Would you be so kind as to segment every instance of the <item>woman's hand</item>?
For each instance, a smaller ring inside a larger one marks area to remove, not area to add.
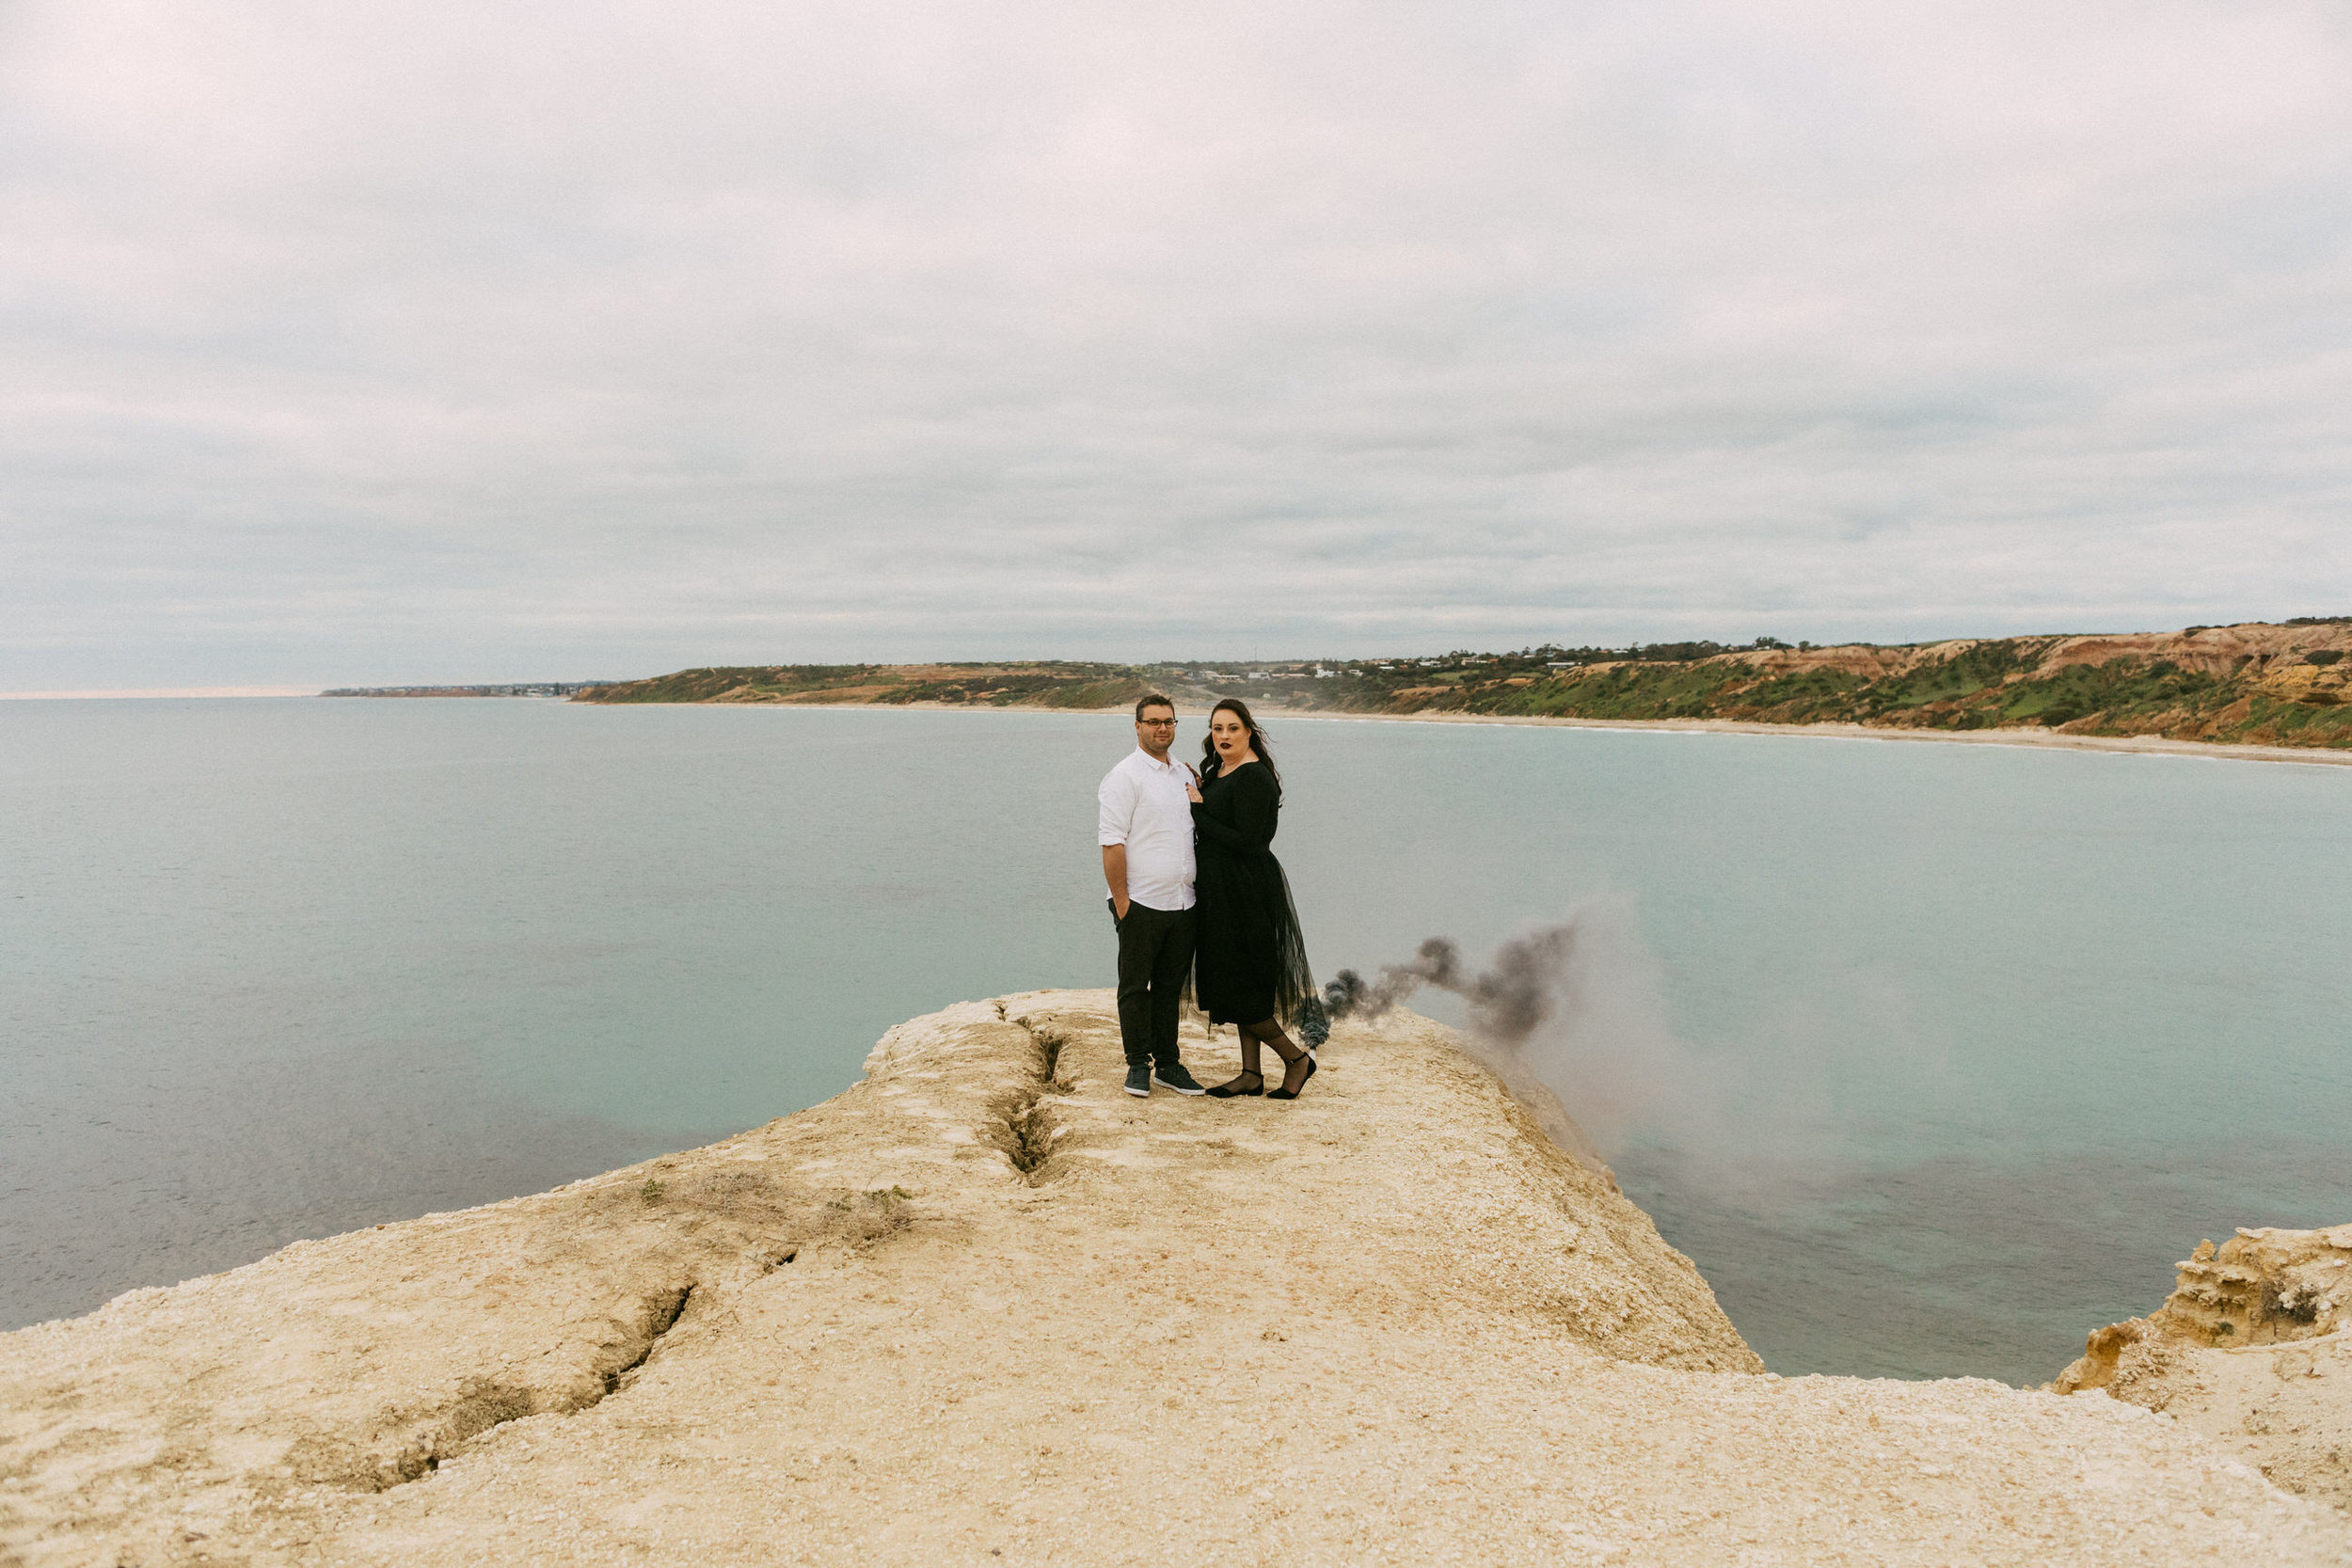
[[[1199,786],[1199,774],[1189,764],[1183,764],[1187,776],[1186,789],[1188,800],[1194,803],[1201,803],[1203,799]]]

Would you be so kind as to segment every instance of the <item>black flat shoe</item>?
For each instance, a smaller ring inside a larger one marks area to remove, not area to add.
[[[1277,1089],[1265,1091],[1265,1098],[1287,1101],[1295,1099],[1319,1069],[1314,1053],[1311,1050],[1306,1053],[1307,1069],[1300,1079],[1297,1089]]]
[[[1245,1072],[1224,1084],[1209,1087],[1206,1092],[1210,1097],[1222,1099],[1261,1096],[1265,1093],[1263,1074]],[[1239,1087],[1245,1079],[1254,1081],[1249,1087]]]

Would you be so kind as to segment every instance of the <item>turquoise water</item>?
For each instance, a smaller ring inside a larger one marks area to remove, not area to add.
[[[890,1023],[951,1001],[1036,986],[1107,983],[1110,957],[1090,834],[1093,781],[1130,743],[1121,717],[298,700],[0,704],[0,1326],[87,1309],[117,1291],[246,1261],[290,1239],[521,1192],[752,1125],[837,1092]],[[2235,1226],[2352,1219],[2352,769],[1987,747],[1284,719],[1274,733],[1292,797],[1280,839],[1318,969],[1375,966],[1442,932],[1474,951],[1577,908],[1610,936],[1608,974],[1645,1023],[1602,1067],[1648,1086],[1647,1111],[1606,1134],[1626,1189],[1704,1269],[1737,1324],[1776,1370],[2045,1379],[2076,1352],[2086,1328],[2153,1307],[2189,1245]]]

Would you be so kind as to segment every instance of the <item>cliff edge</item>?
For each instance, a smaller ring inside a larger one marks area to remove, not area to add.
[[[2089,1336],[2085,1353],[2053,1386],[2060,1394],[2100,1390],[2120,1401],[2170,1416],[2253,1464],[2286,1489],[2352,1511],[2352,1224],[2319,1230],[2242,1229],[2217,1248],[2209,1239],[2178,1266],[2178,1286],[2154,1313],[2096,1330]]]
[[[958,1006],[892,1030],[848,1093],[731,1140],[525,1198],[292,1246],[246,1269],[122,1297],[91,1316],[0,1335],[0,1563],[76,1563],[1138,1562],[2093,1563],[2352,1562],[2352,1522],[2288,1494],[2181,1425],[2136,1407],[1965,1381],[1916,1384],[1764,1374],[1697,1275],[1603,1174],[1562,1153],[1443,1028],[1407,1014],[1339,1029],[1309,1094],[1294,1104],[1124,1097],[1108,993],[1066,990]],[[1195,1067],[1217,1074],[1232,1053],[1188,1031]]]

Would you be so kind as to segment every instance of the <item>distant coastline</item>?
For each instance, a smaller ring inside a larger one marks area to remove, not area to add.
[[[1597,731],[1762,736],[1899,742],[1920,741],[2076,751],[2352,767],[2352,751],[2169,739],[2157,736],[2104,736],[2071,734],[2024,727],[1998,730],[1951,731],[1832,723],[1796,724],[1712,720],[1619,720],[1447,713],[1367,713],[1308,709],[1279,709],[1261,717],[1325,721],[1404,722],[1590,729]],[[1016,704],[978,707],[963,704],[849,702],[775,705],[829,710],[1119,714],[1125,705],[1083,708],[1038,704]],[[1209,703],[1177,701],[1181,717],[1205,718]]]
[[[1953,731],[1830,723],[1785,724],[1717,720],[1670,720],[1645,721],[1431,714],[1408,715],[1368,715],[1314,713],[1295,715],[1301,718],[1533,725],[1621,731],[1656,731],[1701,734],[1787,736],[1883,741],[1928,741],[2147,754],[2166,754],[2352,767],[2352,750],[2251,745],[2241,743],[2174,740],[2156,736],[2124,736],[2069,734],[2024,727],[1993,730]]]
[[[2352,761],[2352,615],[2148,633],[2057,635],[1899,645],[1792,646],[1767,637],[1741,648],[1703,641],[1616,649],[1545,646],[1502,653],[1353,660],[961,663],[703,667],[629,682],[582,685],[572,700],[591,704],[705,704],[1080,711],[1124,707],[1146,689],[1163,691],[1187,709],[1238,695],[1264,714],[1827,736],[1850,738],[1919,738],[2315,761]]]
[[[612,683],[587,682],[540,682],[469,685],[413,686],[332,689],[317,692],[318,696],[345,698],[571,698]]]

